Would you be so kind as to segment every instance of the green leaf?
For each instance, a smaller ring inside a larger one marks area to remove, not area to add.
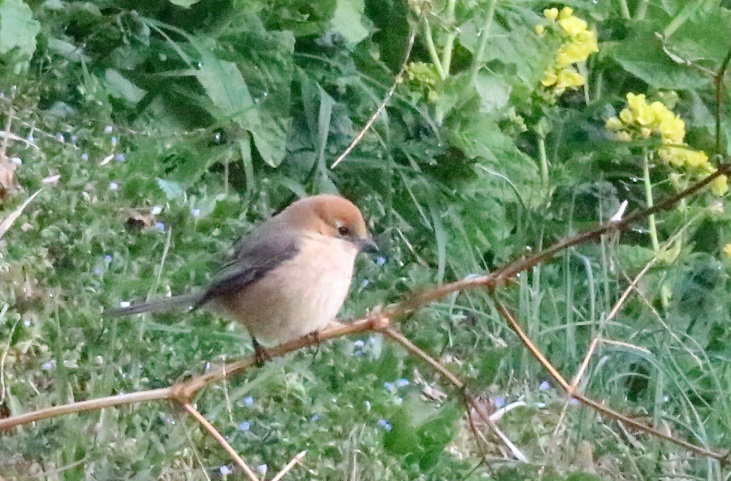
[[[664,89],[687,90],[702,88],[710,83],[711,78],[692,67],[670,58],[664,49],[661,40],[656,37],[654,28],[649,25],[636,28],[633,37],[618,45],[610,46],[606,50],[626,71],[634,75],[654,88]]]
[[[364,10],[364,0],[337,0],[337,4],[335,10],[331,23],[331,28],[340,34],[345,38],[347,44],[353,45],[358,43],[368,36],[369,30],[364,24],[365,18],[363,14]]]
[[[711,8],[694,10],[695,15],[691,15],[666,41],[667,49],[680,60],[688,62],[701,63],[708,67],[715,69],[720,68],[722,62],[731,47],[731,12],[718,6]],[[698,32],[704,32],[701,37]]]
[[[118,71],[114,69],[106,69],[105,74],[105,81],[107,88],[112,96],[124,99],[131,104],[136,104],[143,98],[146,92],[138,87],[126,78]]]
[[[32,56],[36,49],[36,37],[40,31],[41,27],[40,23],[34,19],[30,7],[20,0],[5,0],[0,3],[0,54],[4,55],[17,48],[21,60],[29,60]]]
[[[511,88],[502,76],[495,75],[494,73],[483,70],[479,72],[474,80],[474,86],[480,98],[480,111],[486,113],[502,109],[506,107],[510,98]]]
[[[183,200],[185,197],[185,192],[183,188],[179,183],[158,178],[157,181],[158,186],[163,192],[166,196],[168,200]]]

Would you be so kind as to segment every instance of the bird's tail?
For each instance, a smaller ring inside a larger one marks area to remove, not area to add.
[[[166,311],[184,307],[190,309],[194,307],[202,297],[201,292],[182,295],[145,302],[125,307],[105,311],[105,316],[111,317],[115,317],[131,315],[149,312]]]

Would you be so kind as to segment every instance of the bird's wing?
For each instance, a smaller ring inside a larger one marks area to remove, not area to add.
[[[210,284],[193,308],[198,308],[202,306],[216,298],[237,292],[261,278],[267,273],[285,261],[294,257],[299,251],[297,232],[286,234],[281,232],[276,235],[268,235],[264,232],[255,232],[238,245],[234,255],[229,262],[224,265],[214,281]]]

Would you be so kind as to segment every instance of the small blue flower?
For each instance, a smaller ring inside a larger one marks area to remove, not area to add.
[[[192,208],[194,209],[191,209],[191,214],[194,218],[198,218],[200,215],[200,209],[196,208]]]
[[[109,190],[111,191],[115,191],[119,189],[119,184],[116,182],[112,181],[109,185]]]
[[[384,419],[379,419],[377,423],[379,427],[380,427],[387,431],[391,431],[392,430],[392,426],[389,422]]]
[[[383,266],[386,262],[386,258],[382,256],[378,256],[376,260],[376,265],[379,266]]]
[[[243,421],[238,425],[238,429],[242,431],[248,431],[250,428],[250,423],[247,421]]]
[[[102,267],[98,266],[97,265],[94,269],[94,273],[98,275],[102,274],[103,270]]]
[[[577,398],[573,397],[572,397],[569,402],[570,405],[577,405],[579,404],[579,400]]]
[[[154,228],[155,226],[155,229],[161,232],[164,232],[165,230],[165,224],[162,222],[156,222]]]
[[[110,140],[111,142],[112,147],[116,146],[118,142],[118,140],[116,136],[112,136]]]
[[[115,159],[120,162],[124,162],[126,161],[126,157],[125,154],[121,153],[117,153],[119,154],[116,154]]]
[[[402,378],[396,381],[396,383],[397,387],[400,388],[409,385],[409,380],[404,378]]]
[[[107,266],[112,263],[113,257],[113,256],[109,254],[105,254],[103,258]]]
[[[62,133],[58,133],[56,137],[57,141],[61,143],[65,143],[65,139],[63,134]]]
[[[249,396],[244,399],[244,404],[247,406],[251,406],[254,404],[254,400],[252,396]]]
[[[258,465],[256,469],[260,474],[264,475],[267,473],[268,469],[268,468],[267,464],[260,464],[262,465]]]
[[[232,469],[227,466],[228,465],[224,465],[219,468],[219,470],[220,474],[225,476],[229,475],[233,473]]]
[[[48,361],[50,362],[46,362],[42,365],[42,369],[45,370],[50,370],[54,368],[55,366],[55,362],[53,361]]]
[[[317,421],[319,420],[319,416],[316,414],[314,414],[311,419],[312,422]]]
[[[32,133],[31,133],[27,135],[26,140],[27,142],[32,143],[35,141],[34,137]]]
[[[88,161],[89,157],[87,153],[82,153],[81,155],[81,159],[85,161]]]
[[[354,349],[361,349],[365,346],[365,342],[364,341],[359,339],[359,340],[354,341],[353,345]]]
[[[113,129],[113,127],[112,125],[108,125],[104,127],[104,132],[108,134],[112,133]]]
[[[538,390],[544,391],[549,390],[551,387],[548,381],[543,381],[539,386]]]
[[[506,401],[504,397],[500,396],[501,397],[497,397],[494,401],[494,405],[498,408],[501,408],[505,406],[506,405]]]
[[[158,205],[156,205],[151,208],[151,214],[154,215],[159,215],[162,211],[162,207]]]
[[[384,384],[384,388],[389,391],[394,389],[394,383],[390,382],[385,382]]]
[[[360,286],[362,288],[364,288],[368,286],[370,282],[368,279],[363,279]]]
[[[76,135],[72,135],[70,139],[73,143],[77,142],[78,138]]]

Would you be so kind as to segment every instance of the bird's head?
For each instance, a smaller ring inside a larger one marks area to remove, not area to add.
[[[326,194],[322,194],[301,199],[292,204],[278,215],[286,220],[301,229],[327,236],[342,239],[352,243],[362,250],[373,250],[377,249],[375,242],[368,234],[365,222],[361,212],[353,203],[341,196]]]

